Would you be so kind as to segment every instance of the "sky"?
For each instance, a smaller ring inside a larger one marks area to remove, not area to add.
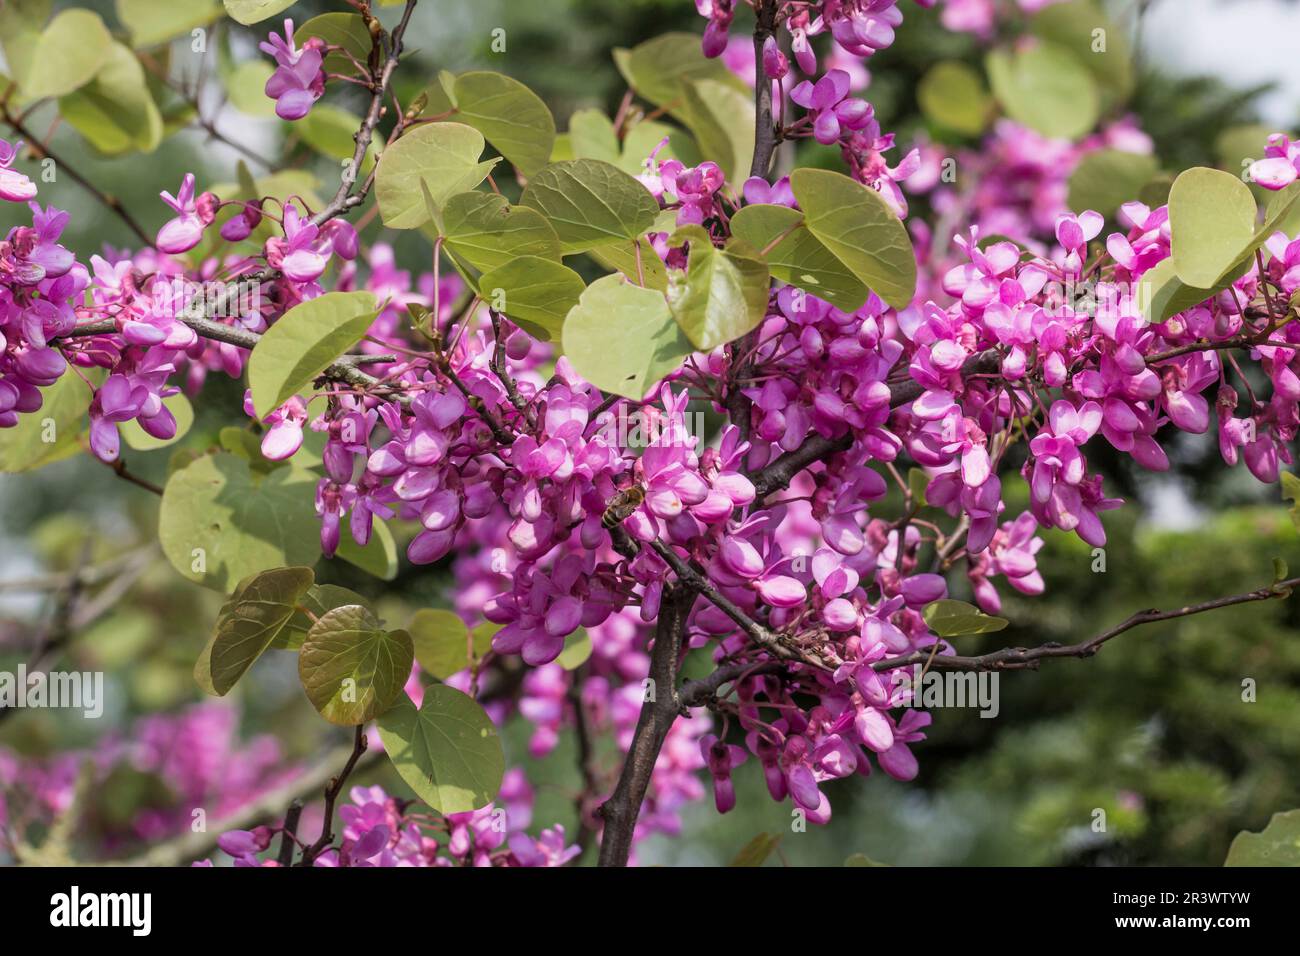
[[[1274,0],[1155,0],[1146,16],[1142,46],[1150,62],[1162,64],[1176,74],[1207,73],[1218,75],[1230,84],[1247,86],[1273,81],[1278,88],[1260,103],[1265,121],[1294,133],[1300,113],[1300,70],[1296,69],[1296,46],[1300,38],[1300,4]]]

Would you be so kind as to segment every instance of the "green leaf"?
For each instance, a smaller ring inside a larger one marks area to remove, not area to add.
[[[293,5],[294,0],[223,0],[226,10],[230,17],[239,23],[247,26],[257,23],[281,12]]]
[[[418,227],[430,218],[421,185],[426,186],[436,206],[441,208],[452,195],[472,189],[484,180],[498,160],[479,162],[485,143],[481,133],[469,126],[449,121],[422,125],[404,135],[384,151],[378,164],[375,190],[382,220],[390,228],[409,229]]]
[[[1134,72],[1132,50],[1125,30],[1117,27],[1095,0],[1069,0],[1069,2],[1051,4],[1040,10],[1030,21],[1030,28],[1033,33],[1069,52],[1091,75],[1101,92],[1107,106],[1112,106],[1128,97],[1134,85]]]
[[[554,229],[542,214],[532,208],[510,205],[505,198],[495,193],[470,191],[456,194],[448,199],[442,212],[443,233],[448,248],[464,258],[476,268],[485,271],[506,265],[517,257],[539,257],[560,262],[560,243]]]
[[[699,351],[708,351],[739,338],[762,322],[766,313],[770,277],[766,265],[751,252],[747,254],[748,245],[743,243],[720,250],[713,245],[708,233],[701,226],[687,226],[677,231],[668,241],[673,247],[689,242],[687,270],[670,272],[668,301],[675,320]]]
[[[484,657],[490,648],[491,633],[478,627],[472,633],[456,613],[441,609],[420,609],[412,618],[408,628],[414,643],[416,658],[423,669],[433,676],[444,681],[454,674],[465,670]]]
[[[210,24],[222,14],[222,6],[212,0],[116,0],[115,6],[118,19],[130,32],[132,45],[136,48],[146,48],[158,45],[183,34],[189,34],[192,29]]]
[[[1178,278],[1172,258],[1166,258],[1142,275],[1137,288],[1138,303],[1147,322],[1161,323],[1173,315],[1191,308],[1215,294],[1216,290],[1188,286]]]
[[[698,34],[680,32],[669,32],[642,43],[630,50],[616,49],[613,54],[616,65],[630,87],[643,97],[658,106],[679,105],[683,94],[681,84],[704,80],[722,83],[744,93],[746,88],[740,80],[728,70],[720,59],[709,59],[703,55]]]
[[[1282,190],[1268,193],[1265,208],[1265,222],[1260,232],[1265,233],[1265,239],[1275,231],[1282,231],[1290,237],[1300,232],[1300,204],[1296,201],[1300,196],[1300,184],[1294,183]]]
[[[86,417],[93,393],[75,373],[67,372],[52,385],[40,389],[43,401],[38,410],[20,415],[16,426],[0,429],[0,472],[15,473],[30,471],[66,458],[80,450],[80,436],[87,430]],[[98,370],[92,370],[91,380],[97,384],[103,377]]]
[[[1300,866],[1300,809],[1274,814],[1265,829],[1259,833],[1243,831],[1235,837],[1229,849],[1224,865],[1233,867],[1254,866]]]
[[[803,215],[800,211],[779,205],[757,204],[741,208],[731,220],[732,234],[760,251],[780,239],[764,256],[774,277],[795,286],[849,313],[862,306],[868,295],[868,288],[855,277],[854,273],[843,263],[806,228],[802,227]]]
[[[59,100],[59,111],[64,120],[79,132],[98,151],[107,155],[115,155],[131,151],[152,152],[163,139],[163,119],[149,91],[143,69],[134,55],[124,45],[113,43],[102,67],[90,82]]]
[[[0,7],[0,36],[10,77],[21,87],[31,68],[37,44],[43,27],[49,18],[54,0],[6,0]]]
[[[693,134],[702,152],[716,161],[730,183],[742,183],[749,171],[754,150],[755,115],[752,94],[738,89],[732,84],[709,79],[682,83],[684,108],[678,114]]]
[[[532,176],[548,164],[556,134],[554,119],[544,102],[524,84],[500,73],[485,71],[473,71],[456,76],[454,88],[458,119],[477,130],[508,160],[526,176]]]
[[[619,271],[630,281],[640,285],[644,279],[644,287],[666,292],[668,287],[668,273],[664,264],[645,237],[633,241],[623,240],[616,243],[599,246],[587,251],[593,260],[606,268]]]
[[[579,627],[565,638],[563,651],[556,657],[556,662],[565,670],[572,671],[583,665],[590,658],[593,648],[590,636],[585,628]]]
[[[1157,160],[1152,156],[1113,149],[1104,149],[1085,155],[1069,178],[1068,206],[1077,214],[1090,209],[1112,218],[1122,204],[1137,199],[1141,188],[1157,174],[1159,168]]]
[[[292,565],[310,565],[319,558],[319,522],[312,503],[319,476],[293,465],[277,468],[263,476],[252,472],[247,461],[225,452],[199,458],[171,476],[165,486],[159,517],[159,535],[164,553],[179,572],[191,580],[222,591],[250,575],[267,569]]]
[[[99,15],[86,9],[72,8],[60,12],[44,29],[37,40],[26,75],[18,81],[25,97],[30,100],[63,96],[90,82],[107,62],[114,45],[108,31]]]
[[[1093,129],[1100,114],[1100,96],[1092,75],[1069,50],[1050,42],[1041,42],[1036,45],[1013,52],[994,50],[987,55],[986,64],[994,94],[1010,117],[1048,137],[1073,140]]]
[[[782,837],[778,834],[760,833],[752,839],[738,852],[729,865],[733,867],[760,867],[768,860],[781,842]]]
[[[923,616],[928,627],[939,637],[961,636],[993,632],[1004,629],[1009,623],[1007,619],[987,615],[978,608],[965,602],[947,599],[934,601],[924,609]]]
[[[264,88],[275,69],[269,60],[262,59],[249,59],[231,68],[223,77],[225,91],[231,105],[240,112],[249,116],[266,119],[275,118],[276,101],[265,95]]]
[[[910,304],[916,285],[916,261],[905,227],[879,194],[842,174],[820,169],[797,169],[791,176],[792,191],[804,212],[806,228],[846,266],[854,276],[894,308],[901,309]]]
[[[566,319],[562,335],[564,351],[577,372],[597,387],[629,398],[640,399],[669,372],[675,370],[695,349],[674,320],[664,296],[657,291],[636,286],[620,275],[610,275],[593,282],[585,291]]]
[[[365,546],[358,545],[350,534],[342,534],[336,554],[337,557],[384,581],[391,581],[396,577],[399,565],[396,545],[391,531],[385,522],[375,517],[372,525],[371,538]]]
[[[299,651],[299,676],[308,698],[319,713],[331,723],[348,726],[365,723],[387,710],[399,696],[410,674],[414,658],[412,639],[404,630],[387,631],[365,606],[351,605],[334,609],[321,616],[308,633]]]
[[[317,37],[329,45],[341,47],[351,53],[360,64],[366,65],[372,46],[372,39],[362,17],[356,13],[334,12],[312,17],[296,29],[294,36],[295,44],[301,47],[308,38]],[[343,52],[334,52],[326,56],[322,65],[329,72],[339,72],[350,75],[356,70],[352,62]],[[320,108],[318,104],[313,110]]]
[[[283,567],[263,572],[242,580],[219,614],[213,636],[196,666],[196,680],[216,695],[224,696],[271,644],[296,612],[296,606],[313,584],[314,575],[310,567]]]
[[[425,689],[422,705],[419,710],[405,694],[379,718],[378,727],[386,751],[400,775],[420,799],[443,815],[479,809],[496,798],[504,772],[504,755],[497,729],[479,704],[461,692],[444,685],[434,685]]]
[[[583,109],[573,113],[569,120],[568,136],[574,158],[585,158],[594,159],[618,165],[623,152],[612,121],[602,112],[596,109]]]
[[[1275,556],[1272,560],[1274,575],[1272,584],[1276,584],[1286,579],[1288,575],[1288,564],[1284,559]]]
[[[610,164],[596,160],[580,159],[550,165],[533,177],[521,196],[520,204],[535,209],[548,219],[557,232],[564,254],[581,252],[619,240],[634,240],[652,226],[659,211],[657,202],[639,181]]]
[[[1289,510],[1292,522],[1296,528],[1300,531],[1300,478],[1293,473],[1284,471],[1280,473],[1281,495],[1282,499],[1291,501],[1292,505]]]
[[[992,109],[992,100],[979,73],[962,62],[949,60],[936,63],[922,78],[917,88],[918,103],[923,113],[932,121],[955,132],[969,136],[977,136],[986,128]]]
[[[1181,173],[1174,182],[1169,198],[1169,217],[1172,259],[1177,276],[1185,284],[1203,288],[1214,288],[1250,250],[1250,244],[1255,234],[1256,203],[1247,186],[1235,175],[1206,167],[1195,167]]]
[[[192,405],[182,391],[163,400],[163,404],[172,414],[176,420],[176,434],[170,439],[158,439],[148,434],[135,419],[119,424],[119,431],[127,446],[137,450],[146,451],[166,447],[182,439],[188,432],[193,422],[194,416]]]
[[[586,286],[581,277],[571,269],[557,262],[533,256],[523,256],[483,274],[479,281],[479,293],[494,308],[498,308],[536,338],[547,341],[559,338],[566,316],[577,303]]]
[[[921,468],[910,468],[908,474],[908,487],[912,500],[913,505],[918,508],[927,506],[926,493],[930,478]]]
[[[248,378],[257,417],[261,420],[291,397],[305,390],[322,371],[355,345],[370,327],[378,311],[375,294],[368,292],[331,292],[293,307],[270,327],[252,351],[249,361]]]
[[[333,609],[349,605],[365,605],[365,599],[354,591],[337,585],[325,584],[312,586],[300,600],[294,614],[277,635],[270,645],[273,649],[295,650],[301,646],[315,621]]]

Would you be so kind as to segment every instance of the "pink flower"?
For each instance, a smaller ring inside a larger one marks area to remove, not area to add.
[[[265,94],[276,100],[276,113],[282,119],[292,121],[300,119],[307,115],[315,101],[323,94],[326,79],[322,64],[322,41],[316,37],[309,38],[300,51],[293,41],[293,19],[285,19],[283,38],[271,32],[267,40],[259,44],[259,48],[276,59],[278,66],[266,83]]]
[[[20,140],[11,146],[7,141],[0,139],[0,199],[16,202],[23,202],[33,199],[37,194],[37,187],[26,175],[11,168],[23,144]]]
[[[167,222],[158,232],[155,244],[159,251],[169,254],[181,254],[197,246],[201,240],[205,229],[212,221],[214,214],[212,203],[195,201],[195,176],[189,172],[183,178],[182,185],[176,196],[164,190],[160,195],[164,202],[179,214]]]

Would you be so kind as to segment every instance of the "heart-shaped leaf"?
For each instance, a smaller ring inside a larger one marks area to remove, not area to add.
[[[555,123],[550,111],[540,97],[522,83],[502,74],[488,71],[473,71],[456,76],[454,86],[457,119],[481,132],[491,144],[525,176],[532,176],[548,164],[556,134]]]
[[[1300,809],[1274,814],[1262,832],[1258,833],[1243,831],[1235,837],[1229,849],[1224,865],[1236,867],[1243,866],[1300,866]]]
[[[322,371],[355,345],[370,327],[378,311],[378,302],[372,292],[331,292],[295,305],[270,327],[253,350],[249,362],[248,376],[256,416],[263,418],[291,397],[305,390]]]
[[[213,635],[195,667],[195,678],[207,692],[222,696],[229,692],[247,670],[275,641],[297,611],[297,607],[313,584],[314,574],[309,567],[285,567],[262,572],[241,581],[218,615]]]
[[[756,204],[741,208],[731,220],[732,234],[759,250],[768,249],[764,257],[774,277],[799,288],[847,312],[852,312],[861,307],[869,294],[867,287],[803,225],[803,215],[800,211],[781,205]]]
[[[564,352],[580,375],[599,388],[634,399],[640,399],[669,372],[675,370],[695,349],[675,321],[663,295],[657,291],[636,286],[619,274],[601,278],[587,287],[565,320],[563,331]]]
[[[677,271],[670,273],[668,300],[674,318],[699,351],[708,351],[739,338],[763,321],[768,301],[769,275],[767,267],[744,243],[734,244],[725,249],[716,248],[705,230],[699,226],[689,226],[677,231],[669,240],[671,246],[688,244],[688,265],[684,273]]]
[[[1256,203],[1247,185],[1234,175],[1206,167],[1196,167],[1185,171],[1176,178],[1169,195],[1169,218],[1172,258],[1178,278],[1187,285],[1213,289],[1248,251],[1256,230]]]
[[[825,170],[803,168],[795,170],[791,177],[791,188],[805,215],[805,226],[856,278],[897,310],[910,304],[916,286],[916,260],[909,237],[901,222],[879,194],[844,175]]]
[[[917,88],[917,99],[923,113],[934,122],[955,132],[969,136],[978,136],[986,128],[992,109],[992,100],[985,87],[982,77],[971,67],[959,61],[947,60],[935,64],[922,78]]]
[[[152,152],[163,139],[163,119],[148,88],[144,72],[137,58],[124,45],[113,43],[103,65],[92,80],[59,100],[59,114],[98,150],[109,156],[131,151]]]
[[[529,207],[510,205],[505,198],[495,193],[470,191],[449,197],[442,212],[443,236],[449,249],[461,256],[478,270],[486,271],[506,265],[517,257],[534,256],[559,262],[561,253],[559,240],[555,230],[541,213]]]
[[[159,517],[159,535],[164,553],[179,572],[187,578],[223,592],[250,575],[272,568],[313,564],[320,556],[319,523],[313,504],[318,475],[293,465],[277,468],[264,475],[252,471],[247,460],[224,452],[200,457],[172,475],[165,486]]]
[[[1013,52],[999,49],[991,51],[985,61],[994,94],[1011,118],[1050,138],[1073,140],[1092,130],[1100,114],[1100,96],[1095,79],[1070,50],[1050,42],[1040,42]]]
[[[453,122],[423,124],[404,135],[382,153],[376,172],[375,192],[383,223],[392,229],[415,229],[431,218],[422,186],[428,189],[435,207],[440,209],[451,196],[474,188],[485,179],[497,160],[479,161],[485,145],[483,135],[471,126]]]
[[[493,630],[482,626],[470,631],[455,612],[441,609],[421,609],[413,616],[408,628],[414,643],[416,658],[424,670],[440,680],[445,680],[451,676],[470,667],[488,652]]]
[[[555,229],[565,254],[581,252],[620,240],[634,240],[652,226],[659,211],[658,205],[647,189],[636,179],[612,165],[598,160],[581,159],[551,164],[531,179],[520,200],[520,204],[535,209],[547,218]]]
[[[404,630],[386,631],[368,608],[350,604],[328,611],[310,629],[299,651],[299,677],[308,697],[317,711],[331,723],[348,726],[364,723],[385,711],[400,694],[411,672],[414,656],[412,640]]]
[[[240,24],[249,25],[257,23],[281,12],[293,5],[294,0],[224,0],[227,13]]]
[[[586,286],[581,277],[571,269],[557,262],[532,256],[523,256],[483,274],[478,283],[479,292],[493,308],[503,312],[536,338],[546,341],[559,338],[566,316],[577,303]]]
[[[386,751],[400,775],[420,799],[442,814],[466,812],[480,808],[495,799],[503,778],[505,761],[498,730],[480,705],[470,697],[444,684],[427,687],[419,709],[403,694],[380,718],[377,726]]]
[[[296,29],[294,36],[295,43],[301,47],[308,38],[316,37],[330,46],[340,47],[349,53],[360,63],[366,63],[373,44],[372,39],[362,16],[357,13],[333,12],[312,17]],[[326,56],[322,65],[328,72],[343,72],[356,69],[347,55],[339,50]]]

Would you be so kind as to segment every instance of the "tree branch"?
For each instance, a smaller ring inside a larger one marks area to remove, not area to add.
[[[363,724],[358,724],[355,729],[353,748],[349,757],[341,772],[331,779],[325,791],[325,806],[321,834],[315,843],[305,849],[301,859],[297,865],[301,867],[310,867],[318,856],[331,845],[334,838],[333,823],[335,803],[344,785],[368,746]]]
[[[1008,647],[979,656],[933,655],[928,651],[916,653],[900,658],[879,661],[872,665],[876,671],[883,671],[925,663],[934,669],[989,671],[1021,669],[1037,669],[1042,660],[1054,658],[1084,658],[1094,656],[1106,642],[1140,625],[1190,616],[1226,607],[1267,600],[1288,598],[1293,588],[1300,586],[1300,578],[1292,578],[1246,593],[1224,597],[1167,611],[1155,609],[1136,612],[1119,624],[1082,642],[1068,645],[1049,643],[1030,648]]]
[[[650,680],[631,744],[614,791],[599,811],[604,821],[599,860],[601,867],[625,866],[630,855],[636,823],[660,750],[682,707],[676,686],[678,663],[684,637],[686,621],[696,598],[694,591],[679,584],[666,587],[658,618],[651,657]]]

